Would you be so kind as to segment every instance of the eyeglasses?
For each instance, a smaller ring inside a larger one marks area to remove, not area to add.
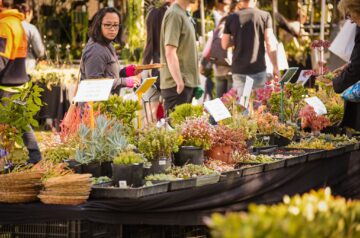
[[[103,23],[105,24],[101,24],[103,25],[105,29],[109,29],[109,30],[113,28],[116,30],[118,30],[119,29],[121,25],[119,24],[115,24]]]

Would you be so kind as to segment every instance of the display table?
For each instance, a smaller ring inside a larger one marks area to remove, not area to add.
[[[118,224],[141,224],[164,225],[201,225],[203,217],[215,212],[221,212],[245,210],[250,203],[269,204],[281,202],[284,195],[302,194],[312,189],[317,189],[330,186],[333,194],[342,196],[347,198],[360,199],[360,151],[346,152],[339,156],[306,162],[287,167],[220,182],[215,184],[184,190],[170,192],[138,199],[122,199],[90,200],[81,206],[69,206],[47,205],[36,203],[11,205],[7,204],[0,204],[0,224],[14,224],[40,222],[56,220],[89,220],[94,222]]]

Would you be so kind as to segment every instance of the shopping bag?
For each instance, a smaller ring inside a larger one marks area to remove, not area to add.
[[[347,20],[342,28],[334,40],[329,48],[330,51],[341,58],[342,59],[348,62],[350,61],[350,57],[352,53],[355,43],[356,27],[357,25],[349,20]]]
[[[347,89],[342,93],[342,96],[345,101],[356,102],[360,102],[360,81],[358,82]]]

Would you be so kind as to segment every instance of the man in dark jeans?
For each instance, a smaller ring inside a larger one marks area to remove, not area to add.
[[[10,98],[14,93],[12,88],[20,88],[26,84],[29,80],[29,78],[26,73],[25,63],[27,52],[27,38],[21,22],[24,18],[24,15],[17,10],[12,9],[13,5],[13,0],[0,0],[0,103],[2,98]],[[41,160],[41,154],[31,127],[28,131],[23,134],[23,140],[29,152],[30,159],[27,161],[34,164]]]
[[[194,3],[196,0],[176,0],[166,12],[162,23],[160,43],[161,62],[167,65],[160,70],[160,81],[161,95],[165,101],[165,109],[168,114],[177,105],[191,102],[194,93],[194,89],[199,85],[198,57],[197,52],[195,30],[190,17],[186,10],[190,3]]]

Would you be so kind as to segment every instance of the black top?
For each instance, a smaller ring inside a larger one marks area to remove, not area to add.
[[[272,20],[269,13],[255,8],[244,8],[228,16],[225,25],[224,33],[232,35],[235,48],[232,63],[232,73],[239,74],[255,74],[266,70],[265,57],[265,36],[264,38],[265,29],[272,27]]]
[[[343,71],[340,76],[336,77],[333,81],[333,86],[336,93],[341,93],[351,86],[356,83],[360,80],[360,27],[357,27],[357,30],[355,38],[355,44],[350,59],[350,64]],[[360,103],[346,102],[345,107],[344,117],[342,123],[343,126],[347,126],[355,129],[360,131]]]
[[[169,7],[169,3],[164,3],[161,7],[157,8],[153,8],[148,14],[146,21],[147,39],[143,57],[143,64],[149,64],[152,60],[154,64],[160,62],[160,33],[162,21],[166,11]]]

